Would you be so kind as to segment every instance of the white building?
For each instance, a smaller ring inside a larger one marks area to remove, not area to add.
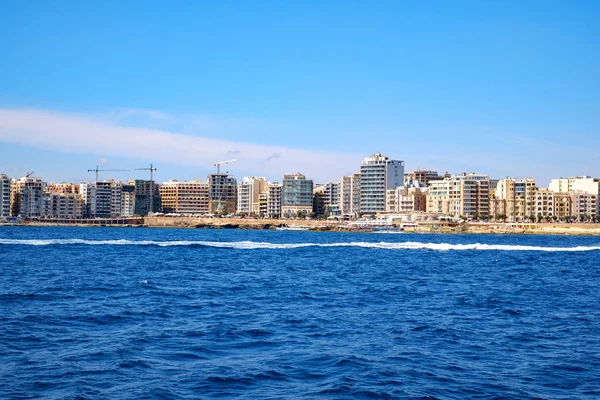
[[[549,186],[549,190],[559,193],[573,193],[577,191],[594,195],[600,195],[600,179],[595,179],[588,176],[578,176],[580,177],[575,177],[552,179]]]
[[[238,184],[237,197],[237,213],[242,213],[256,215],[260,214],[260,194],[266,192],[268,189],[268,180],[264,177],[244,177],[242,181]]]
[[[4,174],[0,174],[0,217],[10,217],[10,203],[11,181],[9,177]]]
[[[360,211],[367,214],[375,214],[379,212],[385,212],[386,208],[386,194],[387,190],[403,187],[404,183],[404,161],[394,160],[377,153],[372,156],[365,158],[361,164],[360,197]]]

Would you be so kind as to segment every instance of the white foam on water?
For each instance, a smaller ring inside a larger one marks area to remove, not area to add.
[[[142,240],[138,241],[126,240],[95,240],[73,239],[47,239],[43,240],[0,239],[0,245],[48,246],[53,245],[105,245],[128,246],[158,246],[162,247],[177,246],[202,246],[222,248],[241,249],[290,249],[310,247],[352,247],[397,250],[421,250],[454,251],[476,250],[483,251],[531,251],[554,252],[572,252],[595,251],[600,250],[600,246],[552,247],[496,244],[460,244],[438,243],[408,242],[393,243],[389,242],[350,242],[328,243],[298,243],[284,244],[246,241],[232,242],[198,241],[162,241]]]

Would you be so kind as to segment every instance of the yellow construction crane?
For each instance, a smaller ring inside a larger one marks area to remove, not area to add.
[[[238,159],[234,159],[230,160],[217,162],[216,163],[212,165],[216,167],[217,167],[217,174],[220,174],[220,166],[223,165],[233,163],[239,161]]]

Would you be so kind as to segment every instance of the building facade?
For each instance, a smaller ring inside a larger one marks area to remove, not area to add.
[[[278,183],[271,183],[268,188],[267,201],[267,211],[266,215],[270,218],[281,218],[282,198],[282,185]]]
[[[20,216],[26,218],[38,218],[43,217],[47,206],[44,202],[44,194],[46,187],[46,183],[40,178],[36,178],[27,176],[21,178],[12,180],[10,192],[11,198],[10,204],[11,212],[11,216],[15,217]]]
[[[209,194],[210,198],[209,203],[209,207],[210,213],[228,214],[236,212],[237,194],[237,183],[235,178],[231,177],[227,174],[208,174]]]
[[[372,156],[365,158],[361,164],[360,199],[360,212],[372,215],[386,210],[386,194],[387,190],[403,187],[404,183],[404,161],[394,160],[377,153]]]
[[[306,177],[299,173],[284,175],[282,186],[282,205],[281,210],[282,216],[290,217],[291,216],[296,216],[299,212],[307,215],[313,212],[313,179],[306,179]]]
[[[11,195],[10,197],[11,189],[11,181],[9,177],[4,174],[0,174],[0,217],[10,217],[10,207]]]
[[[498,181],[495,192],[495,197],[500,200],[505,200],[506,215],[511,222],[515,222],[519,221],[535,219],[537,215],[536,199],[538,190],[536,182],[533,178],[518,179],[512,178],[506,178]]]
[[[162,184],[159,188],[162,206],[162,212],[167,213],[200,214],[205,214],[209,213],[209,183],[197,180],[193,181],[183,182],[173,180]]]
[[[435,181],[430,181],[430,185],[428,190],[426,211],[432,213],[443,214],[457,217],[462,216],[470,218],[480,216],[488,216],[490,212],[489,183],[489,175],[469,173],[464,173],[459,175],[454,175],[443,180]]]
[[[238,184],[237,193],[237,213],[240,213],[252,215],[260,215],[260,195],[267,192],[269,183],[265,177],[244,177],[242,181]]]

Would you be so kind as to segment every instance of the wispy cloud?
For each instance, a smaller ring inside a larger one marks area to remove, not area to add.
[[[321,151],[313,151],[273,145],[266,145],[217,139],[173,132],[165,130],[125,126],[91,117],[43,110],[21,109],[0,109],[0,141],[25,145],[62,152],[85,153],[99,155],[104,158],[112,156],[133,158],[178,165],[192,166],[207,169],[216,161],[235,153],[240,160],[236,168],[246,174],[262,175],[277,178],[285,173],[299,171],[318,180],[338,179],[344,173],[358,168],[362,155]]]

